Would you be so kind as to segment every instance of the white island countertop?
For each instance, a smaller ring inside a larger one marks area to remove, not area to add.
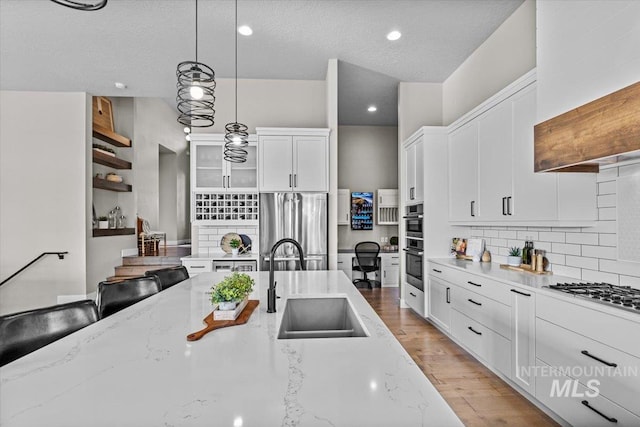
[[[248,273],[256,278],[256,290],[251,298],[259,297],[260,303],[247,324],[213,331],[198,341],[188,342],[185,336],[204,327],[202,320],[211,310],[206,293],[212,285],[224,277],[224,273],[205,273],[179,284],[20,359],[0,368],[0,425],[5,427],[22,426],[243,426],[462,426],[461,422],[369,305],[341,271],[309,271],[305,272],[276,272],[278,298],[276,314],[266,313],[267,272]],[[330,338],[279,340],[277,336],[286,298],[326,295],[346,294],[371,336],[362,338]]]

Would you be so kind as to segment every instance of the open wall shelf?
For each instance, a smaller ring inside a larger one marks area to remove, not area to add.
[[[110,130],[98,125],[94,123],[93,126],[93,137],[94,137],[110,144],[117,147],[122,147],[131,148],[131,140]]]
[[[135,228],[106,229],[102,229],[95,228],[93,231],[93,237],[113,236],[122,235],[131,235],[135,234]]]
[[[92,150],[93,154],[93,162],[96,163],[119,170],[130,169],[132,168],[132,164],[129,162],[118,158],[114,156],[108,155],[94,149]]]
[[[118,192],[132,192],[132,186],[128,184],[109,181],[105,179],[94,177],[93,180],[93,189],[100,189]]]

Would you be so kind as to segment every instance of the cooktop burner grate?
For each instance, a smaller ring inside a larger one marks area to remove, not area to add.
[[[640,290],[627,286],[612,285],[605,283],[557,283],[559,284],[549,286],[549,288],[574,295],[578,297],[586,298],[598,302],[637,312],[640,312]]]

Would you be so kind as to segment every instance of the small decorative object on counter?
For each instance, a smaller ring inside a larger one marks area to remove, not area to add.
[[[519,266],[521,263],[521,249],[517,247],[511,247],[508,254],[507,260],[507,264],[511,266]]]
[[[482,262],[491,262],[491,253],[487,250],[485,250],[482,255]]]
[[[108,215],[108,228],[112,229],[116,228],[116,217],[115,210],[111,210]]]
[[[240,239],[232,239],[229,244],[231,248],[232,254],[233,256],[237,256],[239,251],[240,246],[241,248],[242,243]]]
[[[234,272],[231,276],[224,277],[223,281],[212,287],[211,300],[212,304],[217,305],[214,311],[214,320],[235,320],[246,306],[248,300],[248,296],[253,290],[254,281],[248,274]]]
[[[101,229],[108,229],[109,227],[109,222],[108,217],[104,216],[100,216],[99,218],[98,216],[98,228]]]
[[[116,226],[117,224],[117,228],[122,229],[120,228],[125,228],[126,221],[126,217],[124,215],[120,215],[119,217],[118,215]]]
[[[539,272],[543,272],[544,270],[544,261],[543,250],[537,250],[536,253],[536,258],[535,271]]]

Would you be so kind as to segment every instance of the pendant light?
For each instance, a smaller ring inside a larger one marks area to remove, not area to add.
[[[195,0],[195,61],[185,61],[178,64],[176,72],[177,78],[177,108],[179,112],[178,122],[186,126],[193,127],[209,127],[213,125],[215,112],[214,107],[215,98],[214,91],[216,85],[215,78],[215,74],[212,68],[203,63],[198,62],[198,0]]]
[[[85,11],[95,11],[104,8],[106,5],[108,0],[95,0],[88,2],[80,2],[69,0],[51,0],[51,1],[60,5],[68,7],[73,9]]]
[[[238,18],[237,7],[238,2],[235,0],[235,23],[234,27],[235,43],[235,121],[225,125],[226,132],[225,137],[224,160],[235,163],[246,163],[248,151],[245,149],[248,145],[248,127],[244,124],[237,122],[238,93],[237,89],[238,85],[237,68],[238,35],[238,26],[237,22]]]

